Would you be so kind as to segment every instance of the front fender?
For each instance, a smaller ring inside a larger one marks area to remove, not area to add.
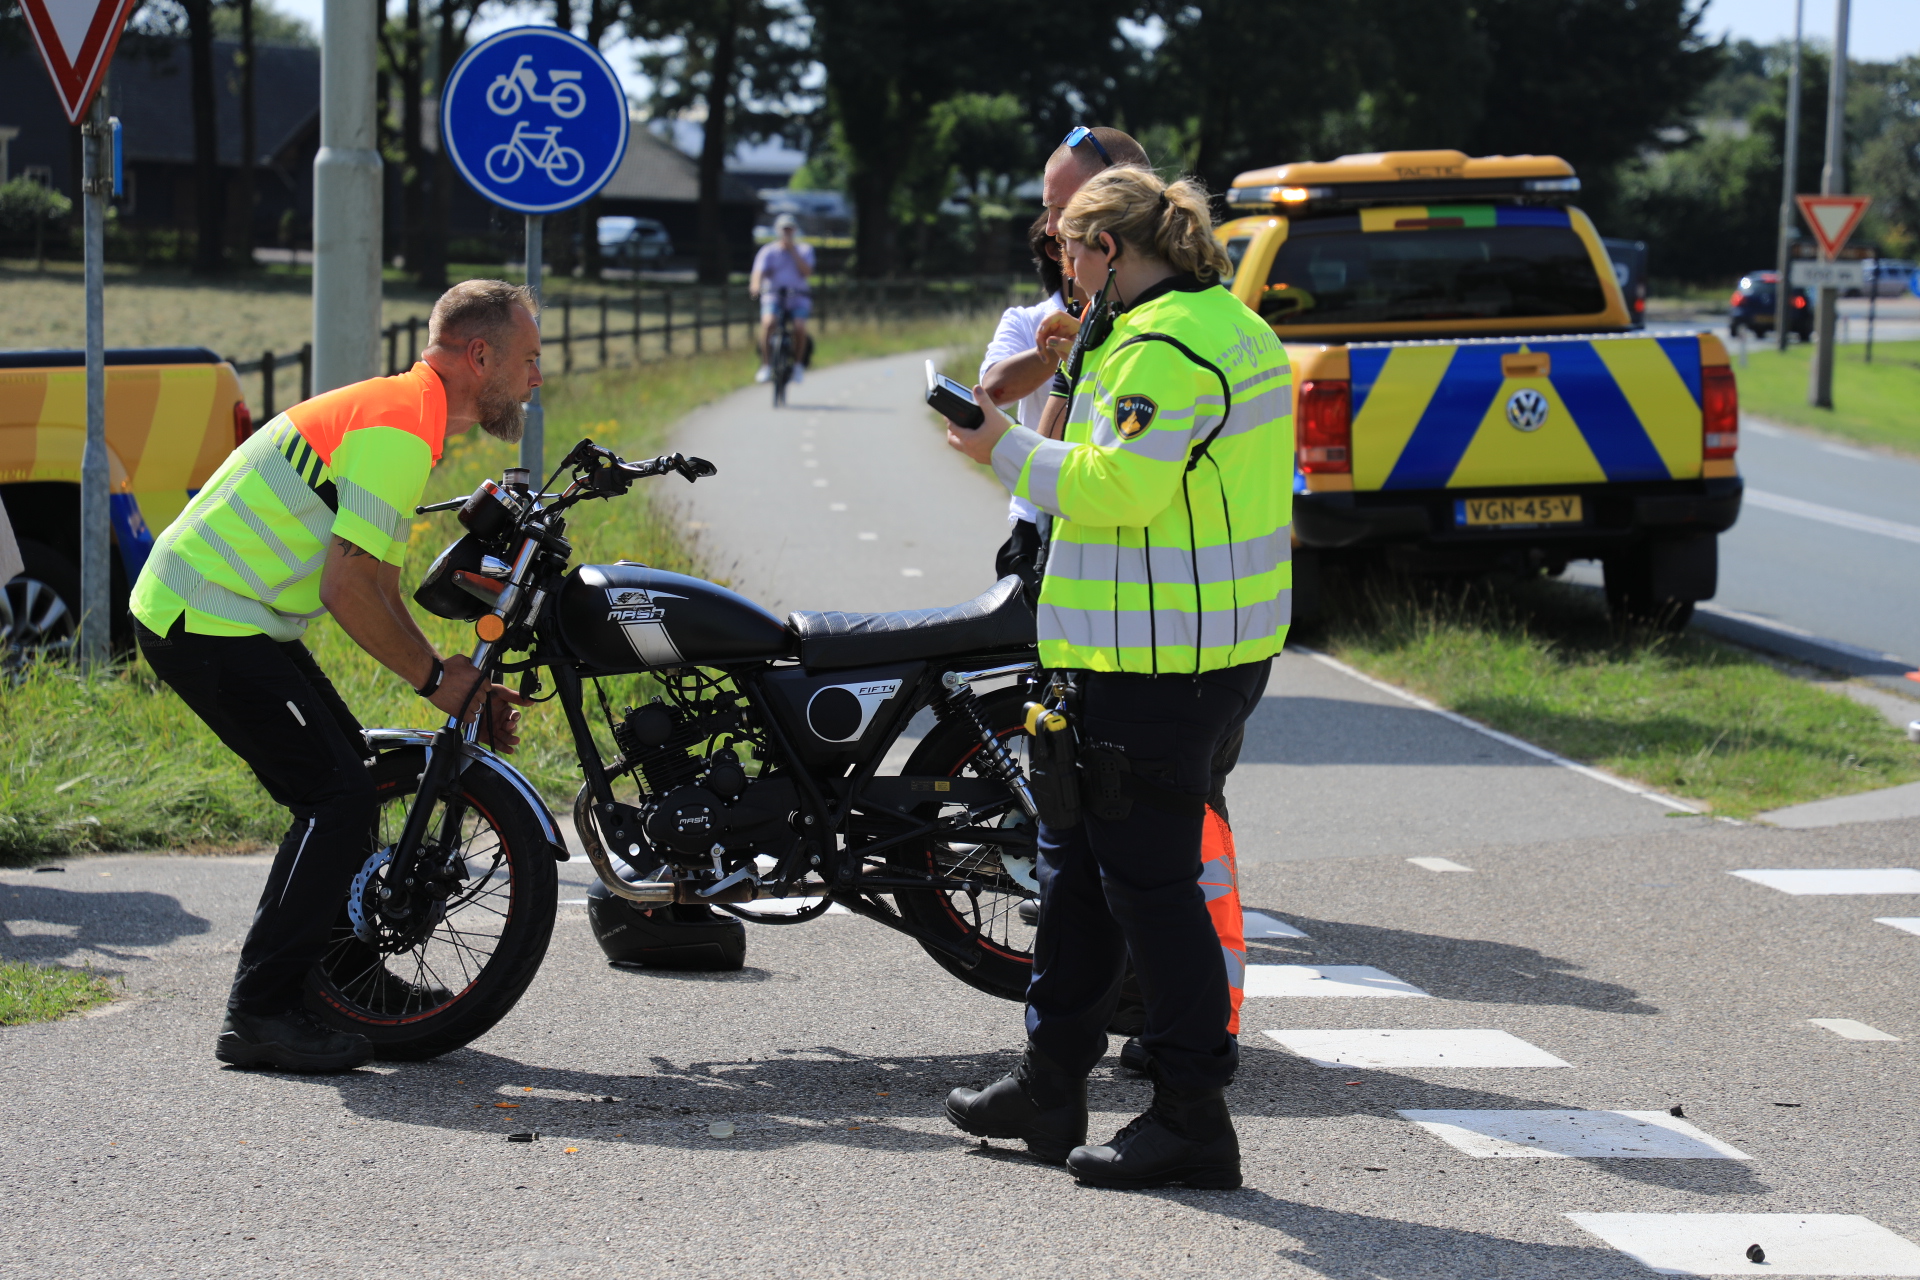
[[[557,861],[570,861],[570,855],[553,817],[536,789],[509,761],[477,743],[465,743],[462,748],[466,761],[461,770],[477,765],[493,772],[517,791],[536,815]],[[366,739],[375,751],[415,745],[422,747],[430,758],[438,734],[430,730],[378,728],[364,731]]]

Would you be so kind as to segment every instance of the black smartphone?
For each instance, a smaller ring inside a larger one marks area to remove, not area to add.
[[[927,360],[925,365],[927,382],[926,402],[945,418],[967,429],[977,429],[984,423],[984,414],[968,388],[938,372],[932,360]]]

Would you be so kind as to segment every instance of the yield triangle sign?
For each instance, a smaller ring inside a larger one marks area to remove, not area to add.
[[[78,124],[90,105],[110,61],[135,0],[20,0],[36,43],[71,124]]]
[[[1854,231],[1872,200],[1872,196],[1835,194],[1831,195],[1797,195],[1796,200],[1804,218],[1813,232],[1826,259],[1834,258]]]

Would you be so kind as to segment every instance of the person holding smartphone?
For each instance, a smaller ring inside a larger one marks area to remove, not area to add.
[[[1289,362],[1270,327],[1217,283],[1229,264],[1213,235],[1206,192],[1192,179],[1167,184],[1145,170],[1120,166],[1084,182],[1057,220],[1063,251],[1075,277],[1097,296],[1080,322],[1055,312],[1045,323],[1074,331],[1083,325],[1063,439],[1008,422],[977,387],[983,422],[976,430],[950,424],[949,442],[1053,519],[1039,602],[1038,629],[1041,662],[1071,690],[1066,702],[1081,764],[1081,816],[1070,825],[1039,824],[1040,920],[1026,1014],[1027,1048],[1013,1074],[983,1090],[954,1089],[947,1102],[948,1118],[969,1134],[1023,1139],[1037,1157],[1064,1161],[1084,1183],[1112,1187],[1239,1187],[1241,1157],[1223,1093],[1237,1065],[1237,1038],[1229,1031],[1232,981],[1201,882],[1205,814],[1222,758],[1259,700],[1289,624],[1292,433]],[[1086,1075],[1107,1050],[1107,1029],[1130,957],[1146,1003],[1143,1045],[1155,1080],[1153,1105],[1105,1144],[1087,1145]]]

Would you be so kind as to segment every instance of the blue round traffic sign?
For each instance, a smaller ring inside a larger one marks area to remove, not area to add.
[[[473,188],[497,204],[524,214],[547,214],[567,210],[587,200],[613,176],[625,153],[629,129],[628,102],[617,75],[595,48],[567,32],[551,27],[521,27],[495,33],[464,53],[448,76],[441,100],[441,129],[448,156]]]

